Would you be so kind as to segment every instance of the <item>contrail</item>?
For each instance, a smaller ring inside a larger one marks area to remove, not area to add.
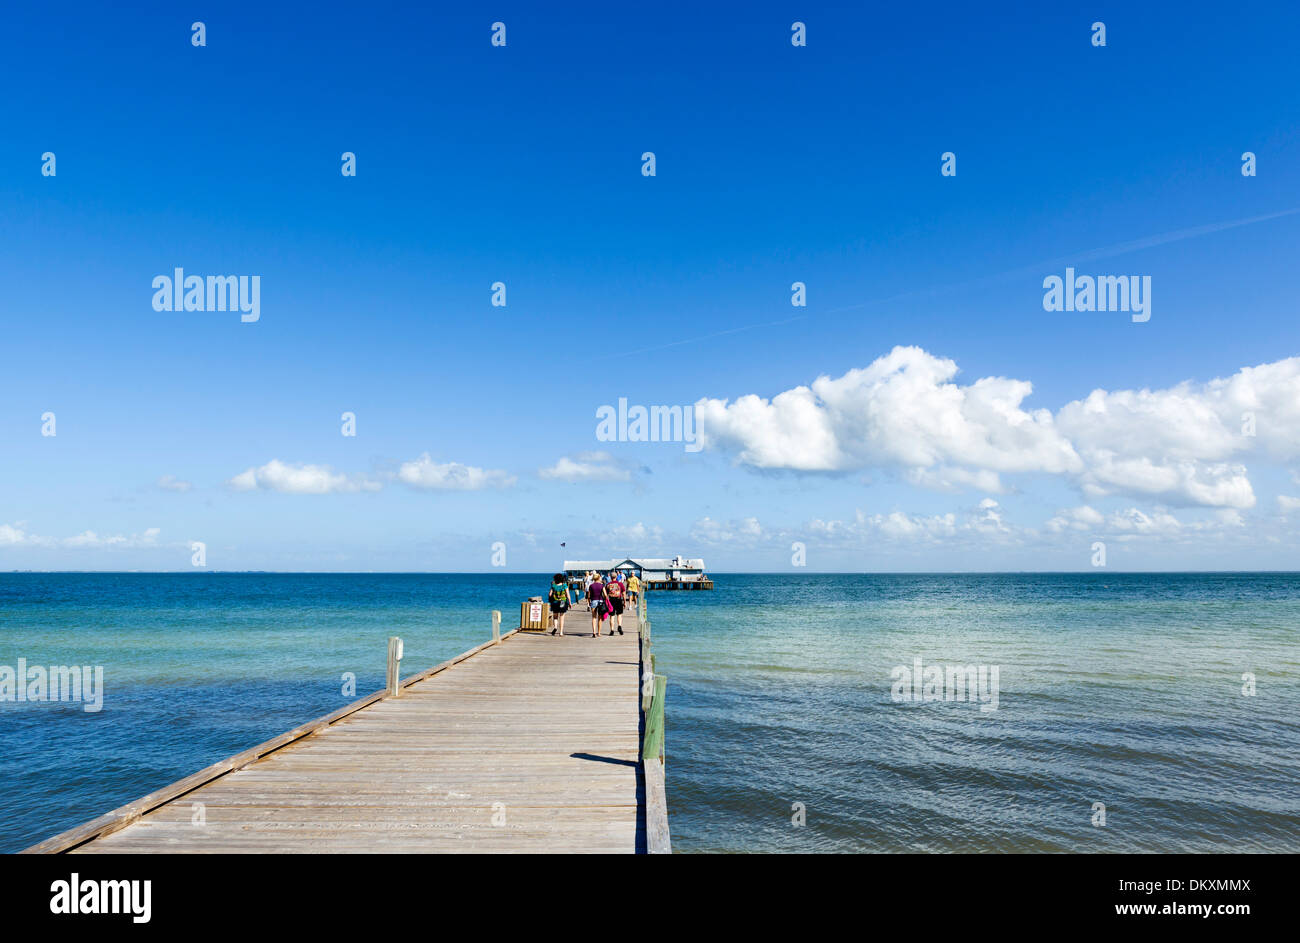
[[[828,310],[827,315],[909,298],[938,294],[948,291],[996,282],[1007,278],[1038,274],[1044,270],[1066,265],[1112,257],[1143,249],[1300,213],[1299,207],[1268,214],[1209,224],[1154,235],[1066,256],[1062,256],[966,281],[933,288],[897,294],[889,297]]]
[[[831,315],[912,298],[931,296],[959,289],[991,283],[1009,278],[1035,274],[1064,265],[1092,261],[1266,221],[1300,214],[1300,206],[1267,214],[1214,223],[1172,231],[1043,261],[966,281],[931,288],[905,292],[885,297],[825,310],[821,315]],[[814,315],[808,314],[796,317],[752,324],[628,352],[624,355],[642,354],[757,328],[775,326],[809,318]]]
[[[697,337],[684,339],[646,348],[621,353],[614,356],[628,356],[661,350],[675,346],[696,342],[761,327],[780,325],[807,319],[813,315],[806,314],[776,321],[764,322],[718,331]]]

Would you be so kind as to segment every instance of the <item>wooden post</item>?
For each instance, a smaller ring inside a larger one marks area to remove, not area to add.
[[[502,615],[499,610],[492,610],[492,631],[494,644],[499,645],[501,640],[500,637],[500,627]]]
[[[642,713],[648,715],[653,693],[653,671],[651,660],[649,642],[642,638],[641,643],[641,707]]]
[[[388,655],[387,666],[386,689],[389,696],[396,696],[399,692],[400,664],[403,654],[403,644],[400,637],[390,637],[388,641]]]
[[[656,759],[662,762],[664,755],[664,700],[666,689],[666,676],[654,675],[654,691],[646,718],[642,757],[643,761]]]
[[[642,711],[648,716],[652,707],[655,673],[655,656],[649,652],[649,642],[643,642],[642,661],[643,666],[642,685]]]

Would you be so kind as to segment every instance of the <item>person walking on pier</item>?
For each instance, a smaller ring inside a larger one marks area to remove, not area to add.
[[[599,638],[601,633],[601,624],[608,615],[610,609],[604,585],[598,575],[589,581],[587,593],[592,620],[593,637]]]
[[[621,622],[625,600],[625,587],[616,573],[610,579],[606,587],[606,593],[611,609],[611,617],[610,634],[612,635],[616,627],[620,635],[624,634]]]
[[[628,600],[634,608],[637,606],[641,587],[639,578],[632,572],[627,579],[627,588]]]
[[[569,610],[569,592],[567,580],[564,574],[558,573],[553,575],[553,581],[550,588],[549,599],[551,612],[555,621],[555,626],[550,634],[563,637],[564,614]]]

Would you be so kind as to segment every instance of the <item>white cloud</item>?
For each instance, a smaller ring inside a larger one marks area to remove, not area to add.
[[[968,543],[975,540],[1002,545],[1009,541],[1022,539],[1024,533],[1003,520],[1003,507],[995,500],[986,497],[976,507],[937,514],[913,514],[898,510],[870,514],[858,508],[852,521],[815,519],[804,525],[802,532],[824,541],[845,546],[861,545],[864,541],[874,547],[882,542],[903,544]]]
[[[1257,502],[1242,459],[1252,453],[1281,462],[1300,457],[1300,357],[1242,369],[1232,376],[1202,384],[1184,383],[1165,390],[1096,390],[1056,412],[1023,407],[1033,387],[1023,380],[989,376],[964,386],[954,382],[957,364],[915,347],[897,347],[865,368],[853,369],[835,380],[825,376],[767,399],[750,394],[732,401],[706,398],[695,404],[702,442],[708,447],[734,451],[738,462],[759,468],[819,472],[893,468],[914,484],[944,490],[972,487],[991,493],[1003,492],[1002,474],[1037,473],[1066,477],[1091,498],[1119,493],[1157,498],[1173,504],[1249,509]]]
[[[1103,514],[1089,506],[1085,505],[1077,507],[1058,511],[1056,515],[1045,524],[1046,528],[1054,533],[1059,533],[1065,530],[1087,531],[1094,530],[1104,522],[1105,518]]]
[[[334,472],[329,466],[306,464],[291,464],[273,460],[262,466],[248,469],[228,481],[228,485],[235,490],[242,491],[265,490],[288,494],[317,494],[371,492],[381,490],[379,483],[357,476],[351,476]]]
[[[930,515],[910,514],[900,510],[871,514],[858,509],[853,520],[814,520],[802,526],[801,533],[844,547],[866,545],[874,547],[881,542],[920,545],[948,544],[957,547],[993,549],[1013,545],[1055,550],[1071,532],[1129,540],[1144,538],[1183,538],[1225,535],[1246,525],[1236,509],[1218,509],[1193,521],[1180,519],[1163,507],[1145,510],[1130,506],[1107,514],[1087,505],[1058,510],[1041,530],[1012,524],[1004,519],[1002,506],[995,500],[985,498],[975,508]]]
[[[159,528],[149,528],[141,533],[130,535],[100,535],[90,529],[72,537],[58,538],[31,534],[26,531],[24,521],[13,524],[0,524],[0,547],[36,547],[52,549],[137,549],[157,546],[157,539],[161,532]]]
[[[912,516],[899,511],[895,511],[886,515],[878,514],[863,517],[861,521],[869,530],[874,530],[887,537],[903,539],[934,539],[956,535],[958,529],[957,518],[954,513],[929,516]]]
[[[738,521],[715,521],[706,516],[696,521],[691,528],[690,535],[691,539],[705,544],[734,544],[751,545],[767,536],[756,517],[748,517]]]
[[[156,483],[157,487],[163,490],[181,493],[189,492],[192,488],[192,483],[184,480],[180,480],[169,474],[160,477]]]
[[[657,544],[663,541],[663,531],[659,526],[655,525],[648,526],[641,522],[630,525],[615,526],[609,529],[604,536],[610,538],[605,542],[626,546],[630,544],[637,547],[638,552],[647,555],[642,546],[647,544]]]
[[[504,471],[467,466],[456,462],[437,463],[432,460],[430,454],[426,452],[419,459],[402,463],[397,474],[398,479],[412,487],[423,490],[452,490],[463,491],[511,487],[518,480]]]
[[[1059,428],[1072,439],[1087,465],[1078,479],[1086,494],[1097,496],[1118,492],[1167,497],[1180,503],[1245,508],[1255,505],[1255,497],[1244,466],[1226,460],[1251,446],[1252,438],[1241,435],[1241,412],[1225,401],[1222,389],[1233,381],[1217,380],[1199,388],[1186,383],[1166,390],[1116,391],[1095,390],[1084,399],[1070,402],[1057,415]]]
[[[1277,495],[1277,503],[1280,511],[1285,514],[1300,510],[1300,497],[1296,497],[1284,495]]]
[[[969,469],[946,466],[939,468],[911,468],[906,471],[905,477],[911,484],[937,491],[956,492],[970,488],[989,493],[1002,493],[1006,491],[997,472],[985,469]]]
[[[1244,522],[1239,512],[1232,508],[1217,509],[1210,518],[1189,521],[1180,519],[1166,509],[1159,507],[1146,512],[1133,506],[1105,515],[1089,506],[1082,506],[1060,510],[1045,525],[1047,530],[1055,534],[1070,530],[1098,535],[1113,534],[1123,537],[1132,535],[1174,537],[1242,527]]]
[[[30,538],[22,529],[22,521],[17,525],[6,524],[0,525],[0,546],[16,546],[27,542]]]
[[[1121,533],[1130,532],[1146,535],[1171,535],[1181,532],[1184,526],[1174,515],[1162,510],[1147,513],[1135,508],[1129,508],[1110,515],[1106,522],[1108,530]]]
[[[1079,470],[1082,464],[1067,440],[1058,433],[1048,410],[1025,411],[1020,406],[1033,387],[1024,381],[988,377],[966,387],[951,382],[958,365],[915,347],[897,347],[866,368],[853,369],[836,380],[822,375],[809,387],[801,386],[768,400],[750,394],[728,405],[726,400],[702,399],[696,405],[696,416],[704,445],[737,449],[740,461],[761,468],[786,468],[807,471],[840,471],[876,467],[897,467],[943,478],[962,477],[984,471],[983,484],[995,485],[998,472],[1029,471],[1065,472]]]
[[[544,479],[571,482],[596,481],[625,481],[631,478],[630,471],[616,463],[612,456],[606,452],[584,452],[571,457],[562,457],[553,465],[538,470],[538,476]]]

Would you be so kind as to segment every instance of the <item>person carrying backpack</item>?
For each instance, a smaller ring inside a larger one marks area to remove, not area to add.
[[[610,633],[612,636],[615,626],[620,635],[624,634],[621,622],[625,601],[625,587],[618,577],[613,577],[608,583],[605,590],[611,609],[611,624]],[[613,624],[615,618],[618,625]]]
[[[568,584],[564,574],[558,573],[553,575],[553,581],[550,588],[549,595],[550,609],[555,621],[555,626],[550,634],[563,637],[564,614],[569,610],[569,601]]]

